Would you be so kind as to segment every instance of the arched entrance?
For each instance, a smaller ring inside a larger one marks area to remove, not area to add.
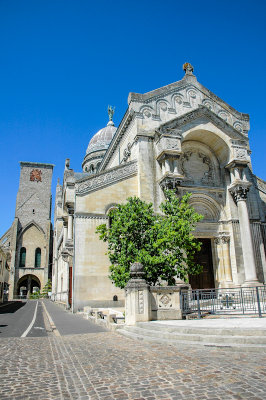
[[[39,280],[35,275],[29,274],[20,278],[17,284],[17,294],[20,296],[24,296],[29,297],[29,294],[33,293],[41,289],[41,285]]]
[[[198,240],[202,243],[201,249],[195,256],[195,263],[199,264],[203,266],[203,270],[201,274],[195,275],[189,275],[189,282],[193,290],[194,289],[207,289],[214,288],[215,286],[213,268],[212,254],[211,243],[211,239],[202,238]]]

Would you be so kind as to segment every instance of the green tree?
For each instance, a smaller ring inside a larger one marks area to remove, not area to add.
[[[46,284],[43,288],[42,290],[41,297],[48,297],[48,292],[50,292],[52,288],[52,284],[51,279],[48,279],[47,283]]]
[[[110,270],[110,278],[117,287],[124,288],[130,277],[130,265],[134,262],[142,262],[145,272],[145,278],[149,284],[154,285],[159,284],[161,280],[167,281],[169,285],[174,284],[176,276],[187,281],[188,274],[196,274],[201,272],[202,268],[194,263],[194,255],[200,248],[200,243],[191,233],[194,229],[197,222],[201,220],[202,216],[196,213],[189,203],[190,193],[179,199],[173,191],[168,189],[165,193],[166,199],[160,206],[163,215],[155,215],[151,203],[147,203],[136,197],[129,198],[126,204],[119,204],[117,208],[110,211],[110,225],[102,224],[97,229],[101,240],[108,243],[108,255],[111,263]]]

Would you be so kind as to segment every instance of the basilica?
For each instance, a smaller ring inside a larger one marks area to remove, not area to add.
[[[100,241],[96,229],[100,224],[109,223],[109,211],[133,195],[152,203],[156,213],[160,213],[159,207],[164,198],[164,188],[173,188],[179,197],[190,191],[190,201],[195,210],[205,217],[197,225],[194,235],[202,241],[202,247],[195,260],[204,267],[200,275],[188,277],[192,289],[225,288],[260,285],[265,282],[266,272],[265,243],[266,233],[266,182],[253,174],[249,141],[249,115],[235,110],[198,82],[191,64],[187,63],[182,66],[185,74],[181,80],[143,94],[130,92],[128,98],[128,108],[117,128],[113,121],[114,108],[108,107],[109,120],[106,126],[94,135],[88,145],[82,164],[82,173],[72,170],[70,160],[66,159],[62,185],[58,179],[55,199],[54,228],[51,223],[51,184],[53,165],[21,161],[21,174],[14,221],[11,227],[0,239],[1,252],[7,254],[5,264],[9,273],[9,283],[6,277],[1,278],[1,293],[9,286],[9,299],[41,290],[50,276],[52,280],[52,299],[75,311],[87,305],[94,307],[124,307],[124,291],[114,286],[109,278],[109,262],[106,243]]]
[[[190,277],[191,288],[201,288],[255,286],[265,282],[266,272],[265,246],[266,228],[266,183],[253,174],[250,155],[249,138],[249,116],[234,109],[198,82],[191,64],[187,63],[183,65],[184,75],[181,80],[143,94],[129,92],[127,110],[118,127],[113,124],[113,107],[108,107],[109,121],[106,126],[94,135],[88,145],[82,164],[83,173],[71,170],[70,159],[66,160],[62,185],[58,182],[56,191],[54,223],[53,266],[52,279],[53,283],[52,298],[75,311],[87,305],[94,307],[124,306],[124,292],[114,286],[108,277],[110,264],[106,253],[107,245],[100,240],[95,230],[99,224],[108,223],[108,215],[111,209],[131,196],[137,196],[153,205],[155,212],[160,213],[159,206],[164,199],[164,188],[173,188],[179,197],[188,192],[192,193],[191,204],[204,218],[196,227],[195,236],[201,240],[203,246],[196,259],[203,267],[201,275]]]

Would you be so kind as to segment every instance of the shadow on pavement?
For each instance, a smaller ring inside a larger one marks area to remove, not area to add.
[[[0,308],[0,314],[13,313],[14,313],[22,307],[26,305],[26,302],[19,301],[15,301],[15,302],[8,303]]]

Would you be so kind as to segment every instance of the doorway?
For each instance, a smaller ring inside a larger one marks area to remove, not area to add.
[[[199,264],[203,266],[203,270],[201,274],[197,275],[189,275],[189,282],[193,290],[194,289],[208,289],[215,288],[212,257],[211,239],[200,238],[199,240],[202,244],[201,249],[195,256],[195,263]]]

